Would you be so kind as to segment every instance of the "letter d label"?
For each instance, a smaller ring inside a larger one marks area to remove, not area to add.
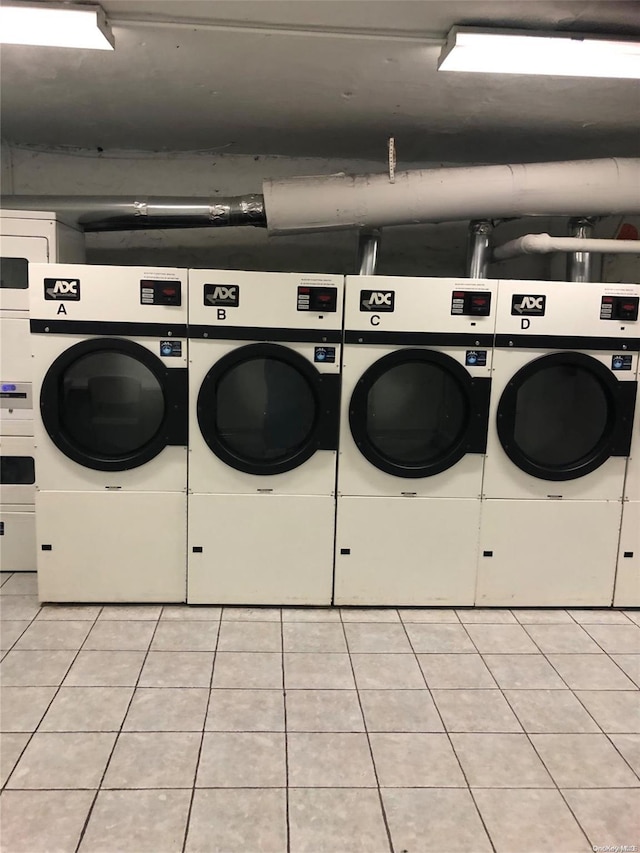
[[[528,318],[524,318],[522,319],[521,320],[521,329],[528,329],[530,326],[530,321]]]

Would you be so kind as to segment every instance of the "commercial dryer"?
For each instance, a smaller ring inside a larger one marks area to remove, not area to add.
[[[618,607],[640,607],[640,402],[636,401],[636,406],[630,453],[626,473],[618,558],[613,604]],[[640,286],[636,289],[640,293]]]
[[[342,412],[338,474],[335,603],[357,605],[471,605],[475,598],[482,477],[486,442],[497,283],[493,281],[359,276],[346,279]]]
[[[603,606],[612,604],[625,471],[630,448],[637,385],[636,376],[640,334],[637,285],[500,280],[493,371],[493,386],[484,488],[477,603],[482,605],[569,606]]]
[[[180,269],[34,264],[30,266],[31,333],[34,362],[34,396],[38,406],[35,424],[37,487],[36,504],[39,596],[42,601],[90,602],[184,602],[186,595],[187,382],[186,271]]]
[[[188,602],[193,603],[277,604],[327,604],[331,603],[335,512],[335,487],[339,405],[343,280],[342,276],[189,270],[190,404]]]

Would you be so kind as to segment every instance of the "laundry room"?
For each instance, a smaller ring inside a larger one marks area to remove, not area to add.
[[[640,6],[630,0],[75,0],[0,0],[0,853],[530,853],[640,850]]]

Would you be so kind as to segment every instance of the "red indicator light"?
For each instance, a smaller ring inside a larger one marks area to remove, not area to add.
[[[632,311],[635,309],[635,305],[632,303],[628,303],[623,306],[624,310],[631,311]]]
[[[464,292],[453,292],[452,295],[455,298],[460,298],[464,297]]]
[[[477,297],[473,299],[473,303],[477,305],[485,305],[486,303],[486,298]]]
[[[613,302],[613,298],[612,297],[608,297],[604,296],[602,300],[603,303],[611,303]]]
[[[298,293],[301,294],[306,294],[310,293],[310,288],[306,287],[299,287],[298,289]]]
[[[330,296],[326,294],[321,294],[318,296],[318,300],[320,301],[324,301],[326,302],[330,300]]]

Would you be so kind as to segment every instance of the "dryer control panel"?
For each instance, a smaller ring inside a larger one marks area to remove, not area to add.
[[[600,307],[600,319],[605,320],[628,321],[637,321],[638,319],[640,297],[630,296],[621,296],[603,295]]]
[[[140,301],[142,305],[160,305],[181,306],[181,281],[147,280],[140,280]]]
[[[451,315],[480,316],[490,316],[491,308],[491,292],[454,290],[452,293],[451,304]]]
[[[337,296],[338,292],[336,287],[298,286],[297,291],[297,310],[324,313],[337,312]]]

